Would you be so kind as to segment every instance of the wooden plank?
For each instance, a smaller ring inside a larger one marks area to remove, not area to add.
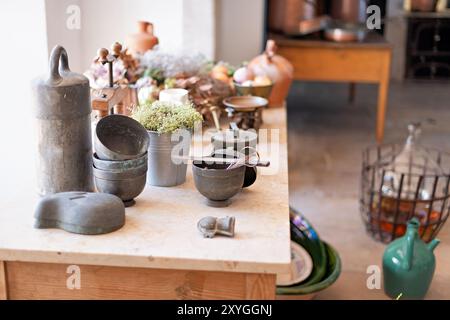
[[[127,97],[128,92],[128,88],[116,87],[117,88],[112,88],[96,89],[92,90],[91,99],[92,108],[95,110],[104,111],[108,111]],[[106,97],[102,97],[103,94]]]
[[[252,300],[274,300],[275,298],[276,279],[276,275],[268,274],[246,274],[246,294],[245,299]]]
[[[264,299],[273,298],[275,293],[275,275],[263,275],[239,273],[192,271],[156,269],[109,267],[80,265],[80,289],[68,289],[66,283],[70,275],[66,272],[68,265],[18,262],[7,262],[8,271],[7,277],[10,299],[165,299],[243,299],[247,298],[256,299]]]
[[[385,122],[388,98],[389,86],[390,76],[391,56],[391,52],[385,52],[382,58],[381,78],[380,80],[378,96],[377,117],[376,135],[377,143],[382,144],[384,138]]]
[[[340,48],[326,47],[305,47],[299,48],[286,46],[279,46],[279,54],[289,60],[294,65],[294,77],[296,80],[319,81],[366,82],[370,83],[379,82],[384,75],[384,56],[391,51],[389,48],[381,49],[360,48],[344,47]]]
[[[8,298],[8,294],[6,276],[6,271],[5,262],[1,261],[0,262],[0,300],[7,300]]]

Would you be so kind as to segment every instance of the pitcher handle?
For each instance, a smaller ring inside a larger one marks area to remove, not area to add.
[[[49,81],[54,84],[56,84],[62,80],[61,72],[70,72],[70,68],[69,68],[67,52],[62,46],[58,45],[53,48],[50,57],[50,76]]]

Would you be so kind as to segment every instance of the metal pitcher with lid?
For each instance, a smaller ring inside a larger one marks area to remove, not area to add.
[[[51,52],[49,63],[49,75],[35,80],[32,84],[33,89],[34,109],[37,125],[38,152],[37,157],[37,175],[38,193],[42,196],[55,193],[69,191],[93,191],[92,156],[90,85],[88,79],[82,75],[72,72],[69,68],[67,51],[62,47],[57,45]]]

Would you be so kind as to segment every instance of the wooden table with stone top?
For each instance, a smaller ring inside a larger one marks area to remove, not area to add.
[[[265,128],[279,129],[279,152],[262,153],[262,157],[271,161],[272,167],[260,169],[256,183],[233,198],[230,206],[226,208],[210,208],[205,203],[205,198],[195,189],[190,164],[186,184],[170,188],[147,187],[136,200],[136,206],[126,209],[126,224],[122,229],[106,235],[90,236],[78,235],[55,229],[33,229],[33,213],[38,200],[34,188],[34,181],[23,181],[24,189],[17,192],[17,197],[3,200],[0,212],[0,299],[275,299],[276,273],[288,272],[290,263],[290,250],[286,118],[286,109],[269,109],[264,111]],[[236,216],[235,238],[217,237],[210,239],[203,238],[197,229],[197,221],[206,216]]]

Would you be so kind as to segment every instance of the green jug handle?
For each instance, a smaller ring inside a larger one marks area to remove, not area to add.
[[[68,61],[68,57],[67,52],[62,46],[58,45],[53,48],[50,57],[50,75],[49,82],[53,84],[58,84],[62,79],[61,72],[70,72]]]
[[[412,218],[408,223],[408,225],[406,235],[406,248],[405,265],[407,270],[410,270],[412,268],[414,253],[414,244],[416,237],[418,234],[418,229],[420,225],[420,223],[417,218]]]

